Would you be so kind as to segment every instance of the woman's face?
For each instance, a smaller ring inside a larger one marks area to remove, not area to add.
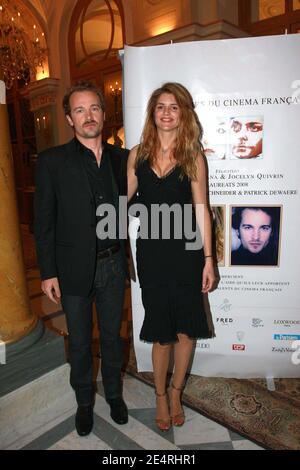
[[[177,103],[176,99],[173,94],[168,93],[164,93],[159,96],[156,104],[154,112],[154,120],[156,125],[158,129],[165,131],[172,131],[178,128],[180,120],[180,109]]]

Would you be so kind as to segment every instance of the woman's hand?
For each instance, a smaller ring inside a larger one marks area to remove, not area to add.
[[[205,258],[205,265],[203,270],[202,281],[202,293],[206,293],[210,292],[213,288],[216,280],[214,265],[213,258],[209,257],[210,258]]]

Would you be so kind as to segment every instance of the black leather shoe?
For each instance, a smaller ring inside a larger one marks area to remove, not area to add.
[[[79,436],[85,436],[89,434],[92,430],[93,426],[93,405],[79,405],[77,409],[75,420],[75,424],[77,432]]]
[[[120,425],[125,424],[128,422],[128,410],[123,398],[118,398],[106,400],[110,406],[111,411],[110,415],[114,422],[115,422]]]

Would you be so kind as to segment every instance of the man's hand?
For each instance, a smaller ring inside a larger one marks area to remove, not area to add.
[[[58,278],[56,277],[54,278],[47,279],[43,281],[42,280],[41,288],[42,290],[50,300],[58,304],[61,295]]]

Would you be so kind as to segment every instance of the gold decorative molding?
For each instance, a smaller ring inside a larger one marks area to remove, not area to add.
[[[30,110],[33,112],[57,103],[57,98],[60,80],[51,78],[45,78],[45,79],[31,83],[26,89],[26,94],[30,101]]]
[[[30,101],[30,110],[33,112],[50,105],[55,105],[57,101],[57,97],[53,94],[48,94],[50,95],[42,95],[35,98],[31,98]]]
[[[146,46],[166,44],[173,42],[178,42],[211,39],[221,39],[243,37],[247,37],[250,35],[227,21],[216,21],[207,25],[203,25],[196,23],[191,24],[183,27],[177,28],[173,30],[159,35],[155,37],[143,40],[133,44],[136,46]]]

